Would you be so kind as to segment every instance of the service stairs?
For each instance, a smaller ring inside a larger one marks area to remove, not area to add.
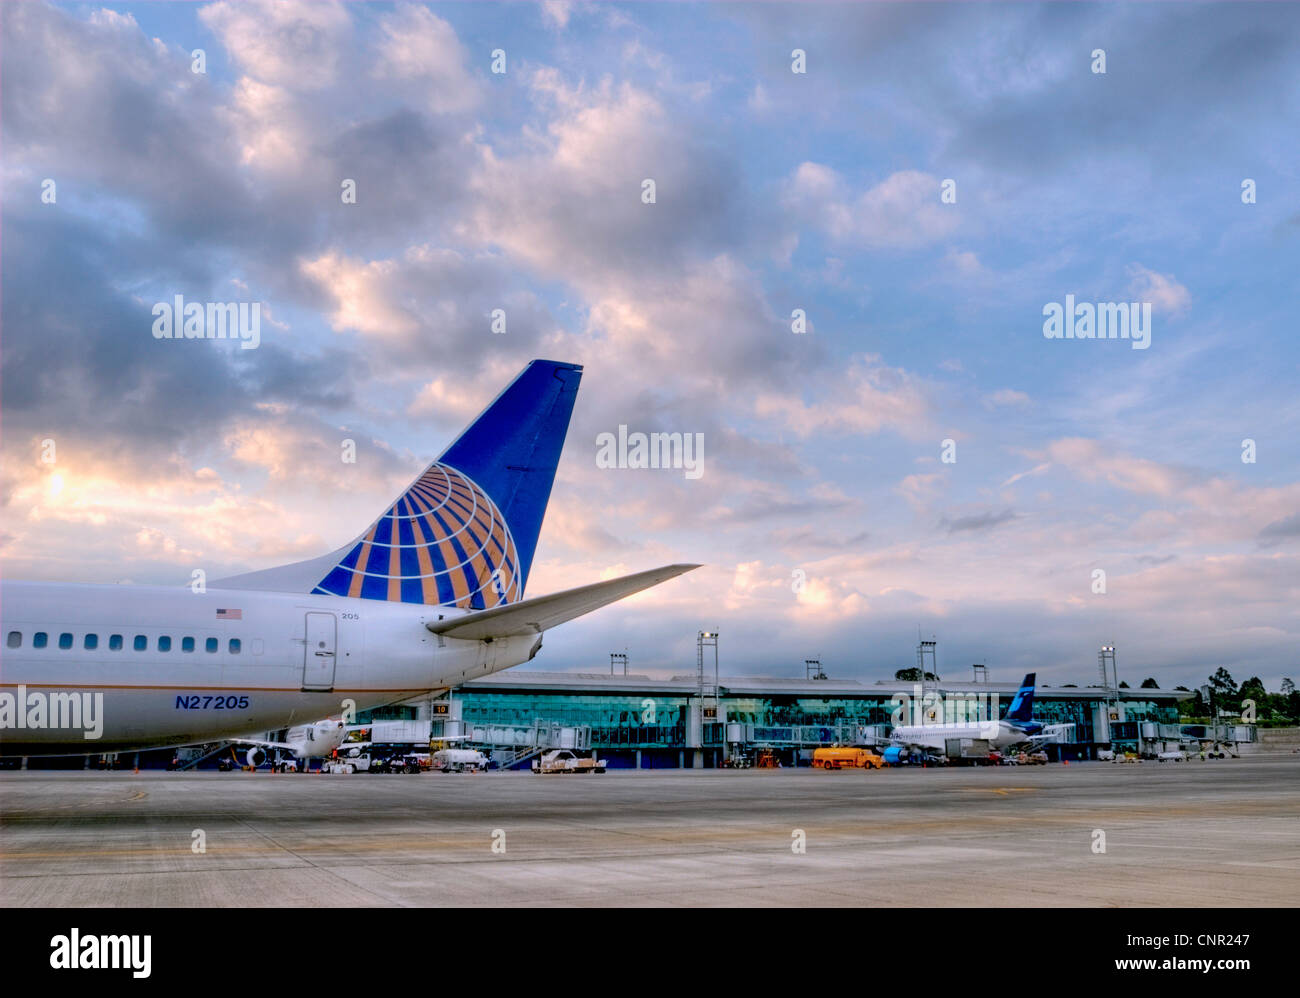
[[[529,725],[498,726],[490,724],[468,726],[473,733],[467,743],[489,755],[499,770],[519,769],[541,753],[554,749],[568,749],[581,753],[591,749],[591,726],[569,726],[537,718]]]
[[[185,762],[182,765],[178,766],[176,771],[181,772],[193,769],[203,762],[214,757],[224,753],[233,747],[235,743],[228,741],[224,741],[216,744],[216,747]]]

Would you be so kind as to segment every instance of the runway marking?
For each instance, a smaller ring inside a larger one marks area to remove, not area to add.
[[[93,807],[121,803],[129,803],[146,799],[149,795],[146,791],[140,790],[128,797],[109,799],[98,799],[62,804],[48,805],[40,810],[56,810]],[[16,814],[10,814],[0,810],[0,820],[11,821],[18,819],[27,819],[26,815]]]

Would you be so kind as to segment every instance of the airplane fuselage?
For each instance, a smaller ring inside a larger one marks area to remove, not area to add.
[[[301,760],[329,757],[342,743],[347,733],[345,722],[332,720],[322,720],[311,724],[294,726],[286,732],[285,741],[295,758]]]
[[[432,634],[424,624],[465,613],[455,608],[320,595],[216,589],[197,594],[188,588],[9,582],[0,584],[0,754],[87,754],[193,743],[317,720],[349,709],[362,710],[436,691],[529,660],[540,645],[540,634],[487,641],[455,639]]]
[[[1026,742],[1041,731],[1041,725],[1035,722],[990,721],[983,723],[953,723],[898,726],[891,731],[890,740],[897,744],[927,747],[943,752],[949,739],[987,740],[992,748],[999,749]]]

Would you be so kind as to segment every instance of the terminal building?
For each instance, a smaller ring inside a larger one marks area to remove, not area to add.
[[[472,681],[447,692],[359,713],[355,723],[392,719],[425,721],[433,742],[475,747],[489,753],[496,769],[526,768],[543,751],[557,747],[598,754],[610,768],[710,768],[742,760],[753,764],[760,756],[784,766],[808,765],[818,746],[885,744],[894,725],[984,720],[1004,716],[1020,684],[987,682],[984,666],[977,666],[971,681],[931,679],[923,685],[899,680],[868,682],[828,678],[814,659],[805,678],[718,676],[716,663],[707,675],[702,651],[696,672],[663,678],[632,674],[566,672],[513,668]],[[1102,648],[1102,686],[1036,686],[1032,718],[1046,726],[1068,726],[1043,746],[1052,761],[1096,759],[1101,749],[1146,755],[1218,742],[1246,751],[1258,740],[1255,726],[1236,723],[1209,725],[1181,724],[1179,704],[1195,695],[1191,691],[1120,687],[1114,672],[1114,648]],[[89,757],[32,758],[32,768],[91,768]],[[175,763],[176,750],[160,749],[134,755],[140,766],[163,766]],[[921,642],[918,663],[932,655],[933,642]],[[194,759],[211,765],[212,745]],[[949,714],[954,703],[965,707],[964,716]]]
[[[895,680],[873,683],[824,678],[711,677],[707,685],[695,673],[660,680],[646,676],[510,670],[465,683],[440,699],[418,701],[372,713],[370,717],[431,717],[435,737],[460,736],[469,744],[488,750],[501,768],[521,766],[540,751],[553,746],[596,751],[613,768],[711,767],[764,750],[785,765],[807,764],[816,746],[884,741],[903,709],[906,723],[918,723],[910,711],[925,710],[924,724],[935,720],[929,698],[938,697],[941,702],[980,702],[1003,715],[1020,685],[978,681],[930,681],[922,692],[915,683]],[[1033,702],[1034,719],[1046,725],[1069,724],[1065,738],[1046,747],[1053,758],[1094,759],[1098,748],[1135,751],[1160,739],[1177,743],[1190,735],[1179,722],[1179,702],[1192,696],[1191,692],[1107,687],[1054,687],[1038,685]]]
[[[971,681],[951,680],[866,682],[827,678],[818,667],[805,678],[706,676],[702,665],[698,672],[657,679],[646,675],[539,671],[514,668],[472,681],[447,692],[357,714],[358,725],[385,719],[423,721],[434,742],[483,749],[498,769],[527,768],[539,753],[555,747],[595,753],[611,768],[710,768],[742,760],[753,764],[761,756],[783,766],[809,765],[815,749],[822,746],[884,744],[895,725],[980,720],[1005,714],[1020,684],[987,682],[978,668]],[[1033,702],[1033,719],[1045,725],[1068,725],[1058,738],[1043,745],[1051,761],[1096,759],[1101,749],[1146,755],[1213,742],[1232,744],[1233,752],[1251,749],[1258,736],[1254,725],[1231,723],[1214,726],[1180,723],[1179,703],[1193,696],[1191,691],[1119,688],[1112,672],[1107,684],[1087,687],[1037,685]],[[32,768],[92,768],[89,758],[32,758]],[[159,768],[175,762],[176,750],[162,749],[136,754],[138,765]],[[193,760],[211,766],[215,754],[209,744]],[[964,717],[948,713],[954,703],[967,708]],[[216,752],[230,754],[230,743],[221,743]],[[267,734],[282,739],[284,731]]]

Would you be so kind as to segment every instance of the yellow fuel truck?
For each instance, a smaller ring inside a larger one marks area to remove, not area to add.
[[[829,769],[853,768],[878,769],[885,765],[883,758],[867,748],[834,746],[835,747],[818,748],[814,752],[812,764],[814,768]]]

